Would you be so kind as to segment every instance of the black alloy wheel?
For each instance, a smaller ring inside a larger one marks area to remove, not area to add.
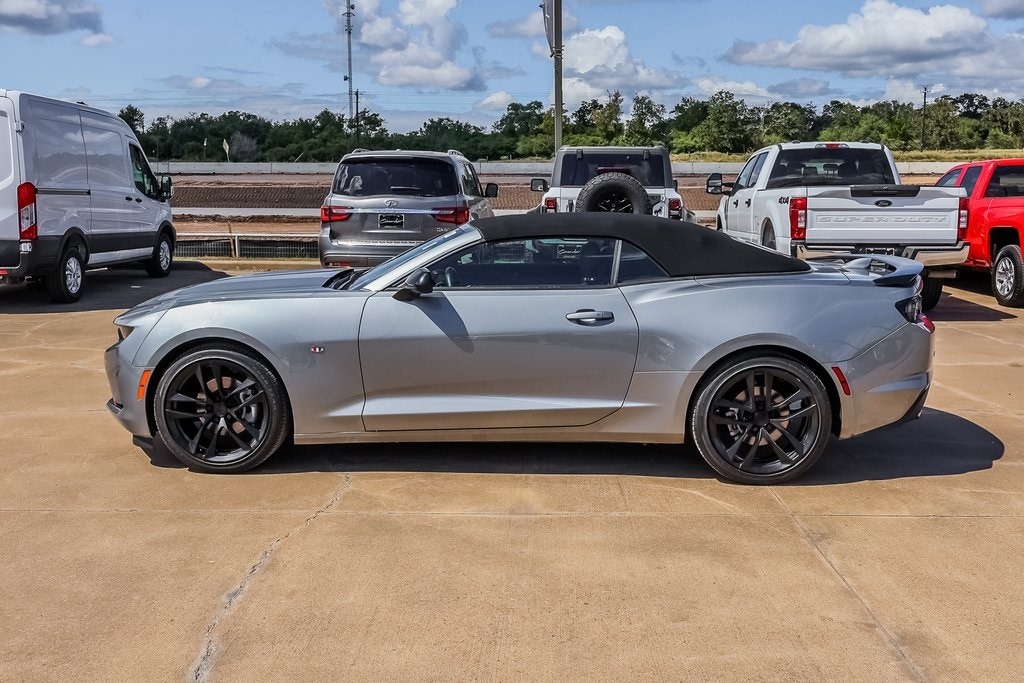
[[[832,416],[827,390],[816,374],[804,364],[794,359],[781,356],[756,355],[740,357],[717,371],[702,385],[690,419],[690,431],[699,451],[709,465],[725,478],[746,484],[775,484],[791,480],[808,470],[821,455],[829,441]]]
[[[226,348],[206,347],[186,354],[174,361],[160,379],[155,397],[154,412],[159,434],[171,453],[185,464],[199,470],[215,472],[239,472],[256,467],[278,450],[290,431],[290,409],[281,383],[265,364],[247,353]]]

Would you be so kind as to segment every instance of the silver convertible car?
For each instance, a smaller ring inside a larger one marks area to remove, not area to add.
[[[483,219],[453,229],[373,269],[280,272],[227,278],[163,294],[115,318],[118,341],[105,352],[112,412],[143,447],[157,436],[182,463],[204,471],[237,472],[256,467],[286,444],[478,441],[692,442],[709,465],[725,479],[752,484],[778,484],[808,471],[834,436],[845,438],[920,415],[930,383],[934,326],[921,312],[919,263],[888,256],[848,256],[809,263],[738,241],[700,226],[630,213],[522,214]]]

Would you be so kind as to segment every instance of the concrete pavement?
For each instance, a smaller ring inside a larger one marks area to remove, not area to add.
[[[107,413],[102,350],[116,339],[110,321],[122,309],[166,289],[224,275],[192,263],[157,281],[128,270],[88,273],[84,300],[67,308],[50,304],[39,290],[0,289],[0,581],[0,680],[630,680],[807,680],[1014,681],[1024,669],[1024,586],[1018,578],[1024,567],[1024,326],[1019,311],[997,307],[980,280],[957,284],[934,312],[938,327],[935,383],[922,420],[831,446],[811,474],[788,487],[752,488],[718,482],[695,454],[672,447],[577,445],[388,445],[291,448],[251,475],[221,476],[192,473],[161,452],[147,458]]]

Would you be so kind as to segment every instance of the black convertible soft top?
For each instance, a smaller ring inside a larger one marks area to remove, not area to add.
[[[609,212],[581,212],[577,213],[536,213],[509,215],[475,220],[471,222],[488,241],[501,239],[590,236],[621,239],[634,244],[653,258],[673,277],[716,275],[805,272],[811,269],[805,261],[735,240],[723,233],[695,224],[646,215]]]

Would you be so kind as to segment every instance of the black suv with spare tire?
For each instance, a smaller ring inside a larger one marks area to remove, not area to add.
[[[531,181],[531,190],[545,193],[537,210],[545,213],[598,211],[651,214],[677,220],[695,221],[695,215],[685,207],[672,176],[671,162],[668,150],[664,146],[641,147],[580,147],[564,146],[556,153],[551,181],[538,177]]]

